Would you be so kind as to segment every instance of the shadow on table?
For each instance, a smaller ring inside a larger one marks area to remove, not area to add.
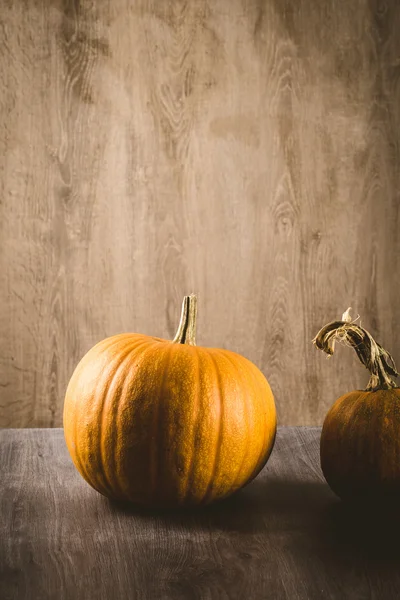
[[[219,501],[207,506],[191,508],[167,509],[149,509],[127,503],[123,503],[110,500],[109,505],[112,512],[144,518],[154,519],[156,517],[169,524],[176,523],[183,527],[198,528],[214,526],[220,529],[232,530],[255,533],[265,530],[269,523],[278,519],[280,514],[293,515],[298,521],[299,513],[313,512],[316,504],[321,505],[321,498],[331,494],[326,492],[326,486],[319,482],[310,482],[304,483],[285,481],[276,479],[267,481],[261,479],[255,481],[229,498]]]
[[[391,563],[400,559],[400,516],[383,510],[374,510],[359,506],[349,506],[337,499],[324,481],[301,482],[265,478],[253,482],[246,488],[227,499],[199,509],[159,510],[149,510],[108,500],[111,512],[118,513],[121,517],[147,519],[153,523],[156,517],[164,526],[195,531],[215,530],[248,534],[274,535],[289,532],[290,544],[295,539],[298,546],[327,559],[342,560],[346,555],[356,562],[365,561]]]
[[[283,522],[288,526],[296,527],[300,524],[304,525],[307,521],[315,520],[315,511],[335,499],[327,486],[319,481],[311,481],[305,482],[276,479],[261,479],[255,481],[232,497],[206,508],[205,512],[217,527],[256,533],[281,527]]]
[[[392,510],[387,511],[383,508],[369,508],[365,506],[354,505],[350,506],[342,502],[337,502],[326,506],[320,517],[321,528],[320,535],[323,539],[327,548],[338,552],[345,551],[347,555],[377,565],[381,563],[386,566],[399,565],[400,553],[400,518],[399,513]]]

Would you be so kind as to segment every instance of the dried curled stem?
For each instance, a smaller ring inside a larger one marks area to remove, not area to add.
[[[398,373],[392,356],[376,342],[369,332],[355,323],[350,316],[350,307],[343,315],[341,321],[334,321],[324,326],[318,333],[313,341],[317,348],[332,356],[334,352],[334,345],[336,340],[351,346],[354,348],[362,364],[370,371],[371,375],[366,391],[375,391],[381,389],[393,389],[398,387],[392,377],[398,377]]]

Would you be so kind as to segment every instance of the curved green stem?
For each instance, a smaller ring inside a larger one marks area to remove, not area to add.
[[[318,333],[313,341],[315,345],[329,355],[334,354],[334,345],[336,340],[351,346],[355,349],[359,359],[364,366],[370,371],[371,375],[366,391],[375,391],[381,389],[393,389],[398,387],[392,377],[398,377],[398,373],[392,356],[376,342],[369,332],[350,319],[349,310],[344,313],[341,321],[334,321],[324,326]]]
[[[186,344],[194,346],[197,344],[195,339],[196,335],[197,315],[197,299],[196,295],[192,294],[183,298],[182,309],[180,321],[177,332],[172,342],[173,343]]]

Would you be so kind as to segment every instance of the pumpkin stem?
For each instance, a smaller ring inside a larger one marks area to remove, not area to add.
[[[376,342],[369,332],[355,323],[350,316],[350,308],[342,315],[342,320],[332,322],[326,325],[321,329],[313,340],[315,346],[329,355],[334,354],[334,345],[336,340],[351,346],[355,349],[359,359],[364,366],[370,371],[371,375],[366,391],[375,391],[381,389],[393,389],[398,387],[392,377],[398,377],[398,373],[392,356]]]
[[[192,294],[183,298],[182,309],[180,321],[177,332],[174,339],[173,338],[172,343],[186,344],[194,346],[196,345],[195,336],[196,338],[197,310],[197,299],[196,295]]]

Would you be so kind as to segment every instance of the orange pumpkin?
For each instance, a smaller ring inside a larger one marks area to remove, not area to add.
[[[321,468],[330,487],[343,500],[383,502],[387,504],[400,501],[400,390],[392,378],[398,375],[393,359],[390,354],[379,345],[368,332],[353,321],[348,309],[340,321],[332,322],[321,329],[314,340],[317,347],[329,355],[333,354],[335,340],[341,341],[354,347],[360,360],[371,371],[371,378],[365,391],[359,390],[348,393],[338,399],[330,409],[324,421],[321,436],[320,446]]]
[[[181,320],[176,336],[173,341],[133,333],[116,335],[99,342],[83,358],[73,374],[67,389],[64,408],[64,429],[67,446],[76,468],[91,486],[105,496],[150,506],[177,506],[205,504],[228,496],[253,479],[265,464],[272,450],[276,432],[276,412],[273,395],[266,379],[254,364],[240,355],[227,350],[195,346],[196,310],[196,297],[192,295],[184,298]]]

